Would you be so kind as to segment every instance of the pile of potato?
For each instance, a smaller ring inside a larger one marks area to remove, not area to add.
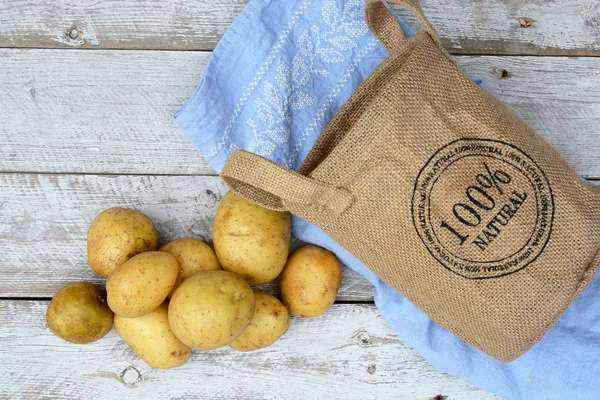
[[[300,317],[315,317],[327,311],[333,303],[341,283],[341,269],[338,261],[332,253],[316,246],[306,246],[296,250],[289,258],[290,232],[290,214],[263,209],[230,192],[224,196],[215,216],[213,231],[214,251],[207,243],[191,238],[181,238],[165,245],[158,250],[158,235],[152,220],[142,213],[122,208],[111,208],[98,215],[88,231],[88,261],[94,271],[106,278],[106,294],[92,283],[84,282],[70,284],[58,291],[48,307],[46,318],[50,330],[61,339],[80,344],[93,342],[108,334],[114,322],[117,333],[146,363],[155,368],[172,368],[187,363],[193,350],[209,350],[228,345],[238,351],[251,351],[271,345],[288,330],[291,314]],[[250,287],[274,281],[281,274],[281,292],[283,303],[271,295],[255,290]]]

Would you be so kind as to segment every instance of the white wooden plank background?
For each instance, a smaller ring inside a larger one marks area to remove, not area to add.
[[[112,206],[132,207],[147,213],[156,221],[163,242],[190,235],[209,240],[212,218],[220,197],[226,190],[218,178],[214,174],[172,121],[172,114],[194,91],[211,52],[165,51],[155,50],[211,50],[247,0],[218,1],[144,0],[9,0],[0,2],[0,282],[0,398],[111,398],[283,398],[371,398],[426,399],[440,394],[452,399],[491,399],[496,397],[434,369],[396,336],[372,304],[373,289],[366,280],[346,268],[337,303],[328,314],[315,320],[293,319],[291,329],[275,346],[245,355],[228,349],[196,354],[184,368],[168,371],[152,370],[131,353],[113,331],[101,341],[84,347],[65,343],[52,335],[45,326],[44,315],[48,299],[58,288],[71,281],[88,280],[103,284],[85,263],[85,232],[97,212]],[[600,60],[594,57],[509,57],[500,55],[600,56],[600,3],[596,0],[423,0],[425,12],[439,31],[447,48],[455,54],[481,54],[497,56],[460,56],[459,61],[467,73],[483,77],[488,88],[555,146],[584,178],[600,179],[600,104]],[[517,20],[523,15],[537,20],[529,29],[521,28]],[[264,290],[278,294],[278,284],[267,285]],[[410,22],[415,22],[404,10],[399,13]]]
[[[209,56],[206,52],[142,51],[106,51],[0,49],[0,122],[0,171],[133,174],[214,174],[172,119],[173,114],[194,91]],[[562,153],[569,163],[587,178],[600,177],[600,103],[600,59],[593,57],[495,57],[461,56],[458,60],[467,73],[484,78],[488,90],[502,100]],[[502,79],[503,69],[510,75]]]
[[[211,50],[248,0],[221,1],[217,0],[191,1],[169,0],[80,0],[76,1],[54,0],[8,0],[0,3],[0,47],[96,48]],[[447,48],[455,54],[518,54],[599,55],[600,4],[594,0],[556,0],[552,1],[502,0],[423,0],[425,13],[437,28]],[[537,20],[529,29],[522,28],[517,19],[523,16]],[[409,13],[400,11],[402,17],[413,23]]]
[[[47,305],[46,301],[0,301],[0,357],[3,375],[0,379],[0,393],[3,398],[86,399],[185,399],[189,398],[232,399],[379,399],[426,399],[442,394],[449,400],[488,400],[496,397],[474,388],[461,380],[435,370],[398,338],[373,305],[336,304],[323,316],[313,319],[292,319],[290,330],[273,346],[251,353],[241,353],[227,347],[209,352],[194,352],[190,362],[179,368],[171,370],[153,370],[130,351],[113,330],[103,340],[87,345],[74,345],[61,341],[46,329],[44,316]]]

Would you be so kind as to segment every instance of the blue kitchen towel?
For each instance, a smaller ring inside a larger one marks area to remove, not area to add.
[[[232,150],[240,148],[260,154],[292,169],[297,169],[327,124],[354,91],[387,56],[387,51],[368,30],[364,18],[364,0],[251,0],[217,45],[196,92],[174,117],[191,141],[216,171],[220,171]],[[504,364],[477,350],[434,322],[408,300],[387,285],[318,228],[294,216],[293,232],[296,237],[331,250],[347,265],[367,278],[376,288],[375,303],[399,336],[439,369],[462,378],[481,388],[511,399],[594,399],[600,390],[600,279],[597,275],[585,291],[568,309],[542,340],[517,360]],[[402,23],[404,32],[409,35],[414,32]]]

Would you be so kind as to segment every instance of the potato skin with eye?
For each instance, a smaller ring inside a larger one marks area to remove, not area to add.
[[[281,292],[283,301],[290,313],[296,316],[309,318],[316,317],[326,312],[334,302],[341,284],[342,276],[340,263],[333,253],[314,245],[309,245],[296,250],[290,257],[281,275]]]
[[[144,213],[122,208],[116,207],[105,210],[96,217],[88,230],[87,237],[88,262],[93,270],[100,275],[107,277],[118,267],[137,254],[157,250],[158,235],[153,223]]]
[[[159,251],[167,252],[175,256],[180,267],[180,271],[175,286],[169,295],[171,296],[178,286],[186,279],[198,272],[212,270],[222,270],[221,266],[213,249],[207,244],[199,240],[191,238],[182,238],[171,242],[161,247]]]
[[[281,272],[288,258],[291,232],[291,221],[289,213],[269,210],[252,203],[230,191],[223,197],[216,214],[213,227],[213,237],[216,254],[223,269],[234,273],[242,277],[252,286],[268,283],[276,278]]]
[[[170,325],[177,338],[190,347],[199,350],[211,350],[227,345],[237,338],[251,322],[255,309],[254,293],[246,281],[240,277],[228,271],[204,271],[196,274],[184,281],[173,294],[170,301],[168,315]]]
[[[126,318],[115,315],[114,322],[116,331],[124,341],[141,359],[153,368],[167,369],[177,367],[183,365],[190,359],[192,352],[191,348],[179,341],[173,333],[169,325],[168,318],[168,304],[165,302],[153,311],[140,317],[134,318]]]
[[[233,341],[230,345],[233,349],[240,351],[251,351],[267,347],[277,341],[281,336],[287,332],[290,324],[290,318],[289,313],[283,303],[273,296],[259,291],[254,291],[255,303],[255,312],[250,324],[238,338]]]
[[[108,306],[103,292],[94,284],[87,282],[77,282],[65,286],[56,293],[49,305],[46,314],[47,325],[54,334],[62,339],[72,343],[81,344],[91,343],[105,336],[112,329],[113,319],[113,313]]]
[[[155,310],[167,297],[175,285],[179,271],[179,265],[175,257],[168,253],[155,251],[143,253],[135,256],[119,267],[108,277],[106,287],[108,296],[108,304],[113,312],[121,317],[132,318],[140,317]]]

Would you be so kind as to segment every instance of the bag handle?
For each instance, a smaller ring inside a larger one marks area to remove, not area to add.
[[[390,10],[388,3],[394,3],[405,7],[415,15],[422,26],[430,35],[437,45],[442,48],[441,42],[434,28],[425,17],[421,8],[419,0],[366,0],[365,13],[367,23],[370,29],[384,46],[391,52],[401,43],[406,39],[398,22],[392,10]]]
[[[344,189],[335,187],[290,170],[264,157],[242,150],[233,150],[220,174],[226,184],[235,192],[250,201],[269,209],[280,211],[289,211],[289,205],[318,205],[328,209],[335,214],[341,214],[353,203],[354,199],[351,193]]]
[[[297,206],[304,206],[315,205],[339,215],[345,211],[353,204],[354,198],[350,192],[342,188],[335,187],[288,169],[264,157],[242,150],[235,150],[230,155],[220,175],[230,189],[250,201],[269,209],[280,211],[289,211]],[[367,0],[365,7],[366,20],[370,29],[385,46],[391,52],[406,40],[401,28],[386,0]],[[424,16],[418,0],[389,0],[390,2],[404,6],[416,15],[420,23],[441,49],[442,47],[434,29]]]

